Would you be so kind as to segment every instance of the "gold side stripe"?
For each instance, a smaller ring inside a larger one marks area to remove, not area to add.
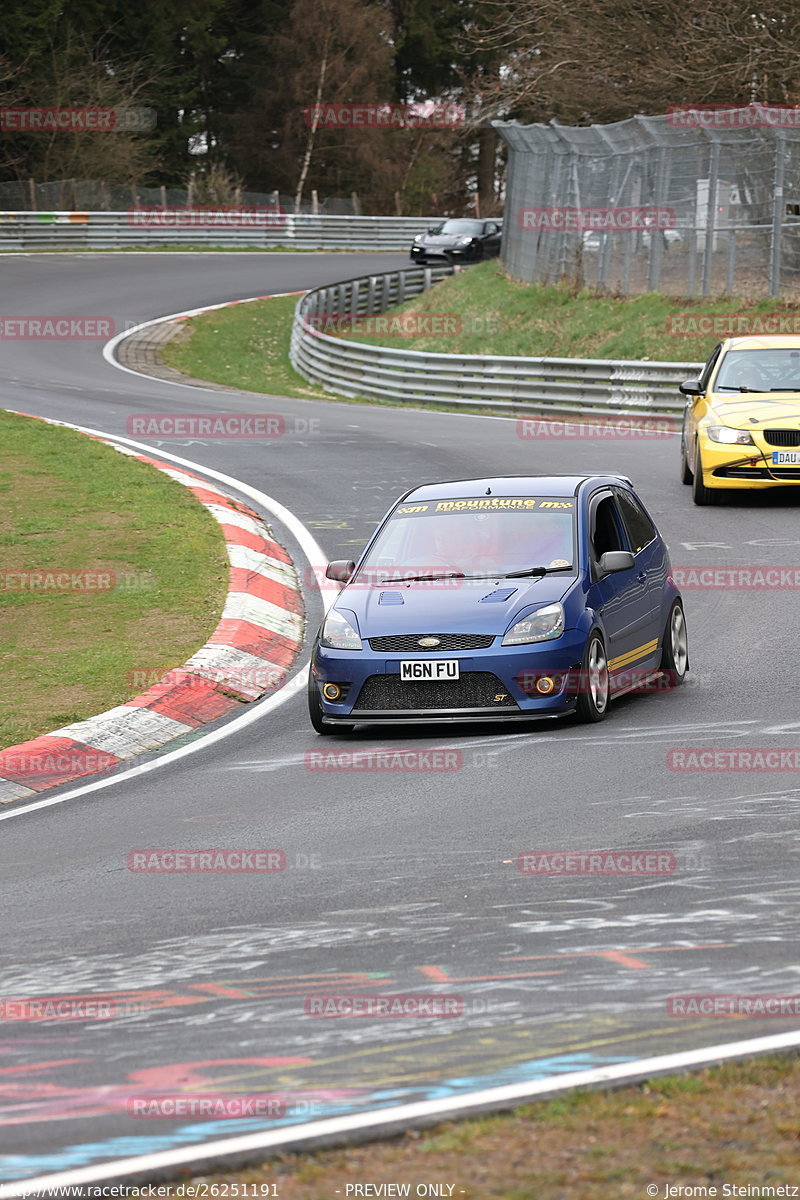
[[[622,666],[628,665],[639,658],[646,657],[654,651],[658,644],[658,638],[654,638],[649,642],[626,653],[609,660],[609,669],[614,670]]]

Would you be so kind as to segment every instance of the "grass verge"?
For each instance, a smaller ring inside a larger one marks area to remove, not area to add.
[[[653,293],[632,297],[601,295],[564,286],[525,285],[510,279],[496,260],[469,268],[392,311],[445,319],[447,332],[437,336],[375,336],[359,331],[339,335],[367,343],[408,349],[461,354],[594,358],[702,362],[720,337],[672,334],[673,319],[684,314],[694,318],[733,314],[755,316],[778,313],[800,322],[800,306],[767,299],[748,301],[729,297],[685,299]],[[188,376],[255,392],[306,398],[342,399],[306,382],[290,365],[288,355],[295,296],[272,298],[213,311],[186,321],[179,335],[162,349],[163,362]],[[445,403],[429,407],[452,408]]]
[[[554,1100],[520,1108],[511,1114],[466,1120],[381,1143],[281,1157],[256,1169],[195,1178],[211,1185],[239,1184],[239,1195],[266,1195],[259,1188],[272,1183],[281,1200],[337,1200],[360,1195],[451,1195],[456,1200],[640,1200],[649,1195],[667,1198],[669,1186],[717,1188],[694,1195],[789,1195],[793,1192],[767,1189],[798,1184],[798,1103],[800,1099],[800,1058],[795,1055],[775,1055],[609,1091],[572,1092]],[[418,1184],[446,1185],[438,1193],[417,1191]],[[722,1191],[724,1185],[742,1188],[758,1184],[762,1191]],[[375,1188],[382,1184],[408,1185],[408,1192]],[[238,1194],[219,1186],[217,1196]],[[353,1191],[359,1185],[373,1184],[371,1190]]]
[[[696,318],[717,315],[761,315],[777,313],[800,319],[800,307],[771,299],[748,301],[732,297],[686,299],[652,292],[637,296],[599,295],[588,289],[577,291],[567,285],[538,286],[521,283],[508,277],[496,259],[452,276],[392,312],[441,315],[456,319],[447,327],[456,331],[436,336],[369,336],[345,334],[359,341],[416,350],[465,354],[621,359],[702,362],[721,338],[717,336],[676,335],[673,318],[686,313]]]
[[[163,362],[188,376],[249,391],[306,398],[323,398],[329,395],[322,389],[313,387],[290,366],[289,353],[293,313],[299,296],[285,296],[250,302],[212,311],[187,320],[177,335],[159,351]]]
[[[160,472],[75,431],[0,411],[0,547],[0,648],[4,663],[0,687],[0,748],[12,745],[114,706],[143,690],[141,673],[164,671],[181,663],[208,639],[218,620],[226,593],[228,569],[223,537],[217,523],[186,489]],[[32,574],[42,576],[36,583],[24,578]]]

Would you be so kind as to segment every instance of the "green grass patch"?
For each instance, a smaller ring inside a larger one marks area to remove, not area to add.
[[[0,682],[0,747],[7,747],[119,704],[145,688],[139,684],[145,673],[162,672],[180,664],[206,641],[219,619],[227,588],[228,564],[220,526],[187,490],[159,471],[72,430],[0,411],[0,548],[0,647],[4,666]],[[39,574],[38,583],[23,578]]]
[[[268,1183],[283,1200],[324,1200],[356,1194],[346,1186],[372,1184],[369,1195],[381,1184],[408,1185],[412,1197],[418,1184],[443,1183],[460,1200],[602,1200],[646,1197],[648,1185],[664,1200],[667,1186],[717,1188],[716,1195],[723,1196],[723,1185],[777,1187],[797,1184],[798,1106],[800,1099],[800,1056],[789,1054],[765,1057],[613,1090],[572,1093],[552,1101],[530,1104],[508,1115],[481,1117],[409,1134],[389,1141],[306,1154],[286,1154],[255,1169],[196,1178],[193,1183],[217,1184],[222,1196],[224,1184],[251,1185],[237,1192],[260,1195]]]
[[[800,304],[764,299],[753,301],[726,297],[685,299],[653,293],[632,297],[602,295],[565,286],[526,285],[510,279],[498,262],[492,260],[449,278],[389,314],[410,313],[446,321],[447,334],[423,336],[370,336],[362,332],[337,334],[357,341],[396,348],[460,354],[703,362],[720,337],[673,334],[673,319],[685,314],[694,320],[714,316],[779,314],[798,319]],[[188,376],[254,392],[306,398],[344,399],[306,382],[288,363],[291,328],[297,297],[277,297],[213,311],[186,321],[178,335],[161,350],[162,361]],[[355,402],[392,403],[359,397]],[[453,408],[445,402],[424,407]]]
[[[285,296],[250,302],[212,311],[187,320],[177,335],[160,350],[162,362],[189,376],[249,391],[306,398],[326,395],[322,390],[313,388],[290,366],[289,355],[292,319],[299,296]]]
[[[797,318],[800,306],[768,299],[751,301],[728,297],[690,299],[650,293],[632,297],[600,295],[589,289],[576,290],[566,285],[541,286],[521,283],[508,277],[495,259],[452,276],[391,312],[441,315],[452,319],[453,332],[430,336],[370,336],[343,334],[361,342],[417,350],[463,354],[621,359],[702,362],[721,338],[713,336],[675,336],[670,319],[685,313],[697,317],[730,314],[769,314],[778,312]]]

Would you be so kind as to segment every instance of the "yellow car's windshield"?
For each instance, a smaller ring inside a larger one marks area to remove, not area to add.
[[[800,349],[767,348],[761,349],[731,350],[725,355],[714,385],[714,391],[768,392],[775,391],[800,391]]]

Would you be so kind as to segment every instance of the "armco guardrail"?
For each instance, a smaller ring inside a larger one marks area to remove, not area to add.
[[[438,403],[458,404],[516,413],[596,413],[634,415],[679,415],[685,406],[677,384],[698,373],[701,364],[471,355],[426,352],[367,344],[321,332],[325,316],[380,313],[427,289],[452,272],[450,268],[416,268],[381,275],[365,276],[307,292],[300,300],[295,309],[290,355],[293,367],[307,379],[343,396],[377,398],[422,405]]]
[[[423,232],[441,218],[427,217],[340,216],[274,213],[242,207],[217,210],[203,209],[140,209],[127,212],[0,212],[0,250],[45,250],[78,249],[103,250],[120,248],[188,245],[208,247],[321,249],[408,251],[415,235]]]

